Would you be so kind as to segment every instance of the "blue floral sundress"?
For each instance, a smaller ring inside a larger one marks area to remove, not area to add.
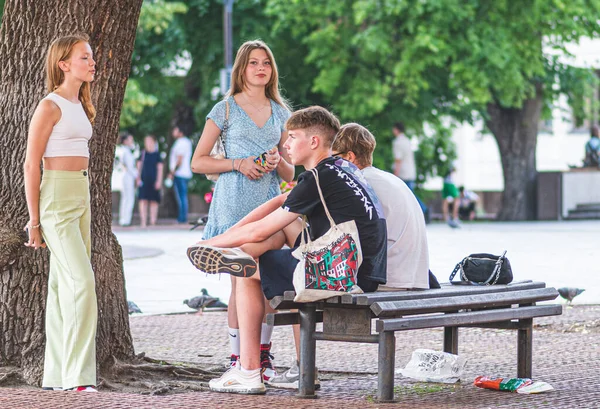
[[[207,224],[204,230],[204,239],[208,239],[223,233],[257,207],[280,194],[280,179],[276,171],[270,172],[258,180],[250,180],[241,173],[234,171],[221,173],[215,186],[213,197],[209,211]],[[228,97],[229,109],[229,125],[225,138],[225,148],[228,159],[236,159],[257,156],[279,144],[282,133],[285,129],[285,123],[291,114],[288,110],[274,101],[270,101],[272,114],[263,127],[259,128],[247,114],[235,101],[234,97]],[[211,119],[221,130],[225,119],[226,109],[225,101],[221,101],[213,107],[206,119]]]

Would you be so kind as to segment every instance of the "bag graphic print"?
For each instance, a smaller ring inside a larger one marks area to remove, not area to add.
[[[362,254],[358,232],[355,221],[349,221],[336,225],[326,206],[319,183],[318,174],[315,169],[311,169],[315,179],[323,207],[331,225],[330,229],[322,236],[311,242],[306,225],[306,217],[303,218],[303,227],[301,235],[301,245],[291,254],[300,261],[294,272],[293,284],[296,293],[295,302],[311,302],[329,298],[345,292],[358,293],[363,292],[357,284],[358,269],[362,263]]]

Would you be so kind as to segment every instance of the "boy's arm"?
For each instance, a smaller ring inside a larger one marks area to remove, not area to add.
[[[263,218],[246,224],[235,229],[231,229],[222,234],[205,241],[199,242],[199,244],[204,244],[219,247],[223,247],[227,248],[236,247],[249,243],[258,243],[263,241],[290,224],[296,220],[300,215],[296,213],[290,212],[280,207],[276,210]]]
[[[290,192],[286,192],[268,201],[251,212],[232,227],[231,229],[236,229],[249,223],[257,221],[263,219],[273,212],[279,208],[281,208],[286,199]]]

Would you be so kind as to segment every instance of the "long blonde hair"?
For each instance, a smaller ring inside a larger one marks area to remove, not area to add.
[[[75,45],[81,42],[89,42],[89,38],[86,35],[76,34],[67,36],[61,37],[53,41],[48,50],[46,60],[46,83],[48,92],[52,94],[64,81],[65,77],[64,73],[59,66],[59,62],[68,60]],[[79,99],[90,122],[93,123],[96,116],[96,111],[91,99],[90,82],[84,82],[79,91]]]
[[[261,49],[265,51],[271,63],[272,71],[271,77],[265,88],[265,96],[273,100],[286,109],[291,111],[289,104],[281,95],[279,87],[279,79],[278,70],[274,56],[267,44],[260,40],[253,40],[245,42],[241,45],[237,52],[235,60],[233,65],[231,79],[231,85],[226,97],[232,96],[241,92],[245,89],[246,83],[244,75],[249,62],[251,52],[256,49]]]

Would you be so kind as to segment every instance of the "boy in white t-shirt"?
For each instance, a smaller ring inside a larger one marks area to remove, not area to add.
[[[333,144],[333,154],[342,157],[358,167],[374,190],[382,206],[387,223],[387,284],[379,286],[378,291],[405,289],[429,289],[429,261],[425,222],[423,213],[417,199],[407,185],[401,180],[390,173],[383,171],[372,166],[372,158],[376,143],[374,136],[364,127],[355,123],[350,123],[342,126]]]

